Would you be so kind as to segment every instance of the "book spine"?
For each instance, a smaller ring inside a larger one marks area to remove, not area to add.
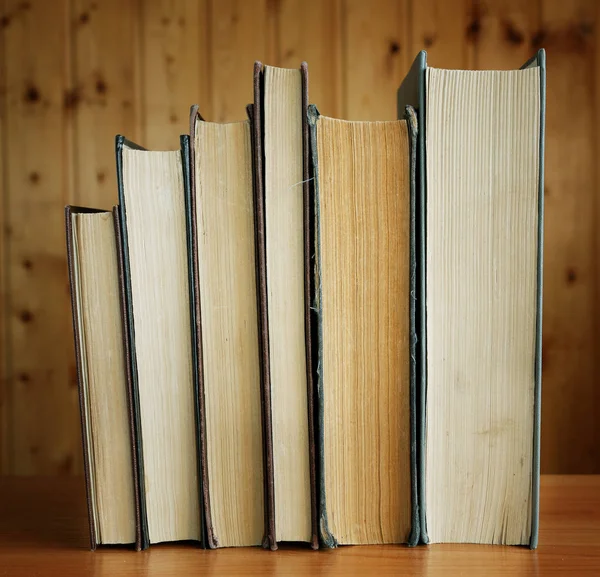
[[[77,301],[74,259],[74,250],[72,216],[74,211],[72,206],[65,206],[66,237],[68,272],[69,277],[75,352],[78,390],[83,447],[83,455],[86,492],[86,499],[88,514],[90,549],[95,550],[97,546],[97,537],[92,500],[91,477],[90,473],[91,469],[90,456],[88,450],[89,443],[87,422],[86,424],[85,398],[82,381],[82,354],[80,346],[79,317],[79,309]]]
[[[311,309],[312,295],[312,264],[311,257],[314,244],[314,229],[311,217],[311,203],[313,187],[311,185],[310,142],[308,119],[308,64],[304,61],[301,65],[302,89],[302,131],[303,153],[303,209],[304,231],[304,300],[306,365],[307,387],[309,455],[311,508],[311,547],[315,550],[319,548],[316,478],[316,456],[314,391],[313,342],[312,336],[314,323]]]
[[[314,244],[315,260],[313,274],[314,281],[312,299],[312,308],[315,320],[313,325],[317,336],[317,360],[316,377],[317,385],[316,389],[315,410],[317,414],[315,425],[316,431],[315,440],[317,457],[316,462],[316,470],[318,498],[318,533],[320,544],[327,548],[336,548],[338,543],[336,539],[329,529],[326,501],[324,457],[324,410],[322,368],[322,359],[323,343],[321,310],[322,302],[322,289],[320,281],[320,269],[321,265],[320,250],[319,186],[318,181],[319,171],[317,141],[317,134],[319,113],[315,105],[309,105],[307,113],[310,135],[310,142],[313,177],[314,203]]]
[[[263,139],[263,64],[255,61],[253,82],[254,104],[247,108],[252,127],[253,171],[256,243],[257,283],[259,344],[261,367],[261,396],[263,447],[264,495],[264,528],[263,548],[277,549],[275,521],[273,454],[269,344],[267,300],[266,249],[265,229]]]
[[[141,428],[139,393],[137,383],[137,364],[135,346],[135,334],[133,322],[133,309],[131,295],[131,286],[127,230],[126,209],[123,187],[123,165],[122,150],[124,145],[134,148],[141,148],[129,142],[122,136],[117,136],[115,141],[119,203],[118,230],[117,245],[120,251],[120,271],[124,325],[125,355],[129,396],[129,403],[135,472],[136,512],[136,548],[140,551],[149,547],[149,537],[146,508],[142,433]]]
[[[203,356],[201,336],[199,279],[198,268],[196,205],[195,167],[194,163],[195,153],[194,147],[196,118],[199,117],[197,106],[193,106],[190,113],[190,137],[181,135],[181,147],[185,200],[190,302],[190,313],[192,337],[192,358],[194,377],[194,386],[196,433],[200,512],[201,542],[202,548],[212,548],[217,546],[217,541],[212,527],[208,486],[204,389],[203,368]]]
[[[136,550],[141,550],[143,546],[141,514],[140,475],[137,451],[136,451],[138,432],[136,425],[131,374],[130,368],[131,364],[131,352],[128,334],[128,322],[123,257],[123,249],[119,209],[116,205],[113,210],[116,244],[119,281],[119,295],[121,307],[121,319],[123,330],[123,342],[127,389],[127,396],[131,445],[132,449],[132,463],[136,521]]]
[[[403,114],[407,122],[409,136],[410,160],[410,277],[409,304],[410,326],[410,456],[411,478],[411,510],[412,516],[411,531],[407,542],[409,546],[416,546],[420,538],[417,450],[418,445],[417,424],[417,362],[416,293],[417,266],[416,249],[416,195],[418,123],[416,113],[412,106],[407,105]]]
[[[541,419],[542,339],[543,285],[543,242],[544,220],[544,166],[545,132],[546,86],[546,63],[545,52],[542,48],[532,60],[539,67],[540,81],[540,123],[539,146],[538,218],[538,236],[536,308],[535,380],[534,387],[534,427],[532,477],[532,500],[530,548],[535,550],[538,544],[539,528],[540,463]],[[523,66],[527,67],[529,63]]]

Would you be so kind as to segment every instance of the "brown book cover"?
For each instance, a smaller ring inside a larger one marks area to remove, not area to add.
[[[255,62],[253,87],[254,93],[254,104],[248,106],[248,115],[252,123],[257,241],[259,325],[261,344],[262,376],[265,498],[265,536],[263,542],[263,547],[277,550],[277,537],[275,520],[272,420],[271,409],[271,393],[269,349],[266,252],[265,229],[264,132],[264,65],[260,62]],[[319,549],[317,518],[316,471],[316,453],[314,419],[312,342],[311,335],[311,267],[310,208],[311,202],[309,132],[307,112],[308,108],[308,64],[304,61],[301,65],[302,89],[303,186],[304,249],[305,339],[308,415],[311,508],[312,548]]]
[[[91,479],[90,473],[91,467],[90,456],[88,451],[89,439],[85,413],[85,397],[82,384],[83,378],[82,373],[83,367],[80,343],[79,320],[79,310],[76,299],[76,285],[75,272],[72,215],[78,213],[100,213],[105,211],[98,209],[70,206],[65,206],[66,240],[68,268],[70,285],[77,377],[83,446],[84,468],[91,550],[95,550],[99,543],[93,513]],[[120,297],[122,308],[122,315],[126,368],[128,365],[129,357],[127,345],[124,304],[124,297],[122,267],[122,249],[118,216],[116,206],[113,211],[115,227],[117,249],[120,253],[116,255],[119,271]],[[139,512],[139,499],[137,483],[137,464],[134,450],[132,450],[133,461],[136,519],[136,550],[141,550],[141,528]],[[133,425],[133,416],[131,404],[131,391],[129,374],[125,374],[128,385],[128,407],[130,418],[131,439],[135,439],[135,431]]]
[[[198,110],[198,105],[192,105],[190,112],[189,165],[190,182],[188,187],[187,202],[189,238],[190,265],[192,285],[192,326],[196,365],[194,369],[197,392],[197,423],[199,458],[199,471],[202,489],[201,494],[201,508],[203,509],[206,546],[211,549],[216,548],[218,544],[212,523],[207,462],[206,427],[206,414],[205,409],[203,356],[201,332],[202,326],[200,300],[198,296],[198,291],[193,287],[199,287],[198,257],[197,242],[196,199],[195,156],[196,124],[196,117],[202,118]]]

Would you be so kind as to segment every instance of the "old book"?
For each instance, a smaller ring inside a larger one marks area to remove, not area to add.
[[[69,271],[82,430],[84,461],[88,506],[91,548],[95,549],[97,545],[139,543],[139,533],[136,526],[133,456],[123,340],[123,320],[121,312],[120,285],[115,221],[111,212],[67,206],[65,212]]]
[[[180,150],[161,152],[144,150],[118,135],[116,146],[126,303],[126,336],[132,394],[132,405],[137,435],[135,449],[138,466],[138,485],[143,547],[163,541],[203,540],[203,523],[200,505],[201,478],[198,473],[197,396],[190,309],[190,283],[184,185],[189,184],[189,137],[182,137]]]
[[[414,111],[408,108],[406,120],[383,122],[352,122],[320,116],[312,105],[309,109],[315,191],[315,302],[319,342],[317,391],[319,455],[319,528],[322,545],[355,544],[416,543],[418,532],[416,488],[416,433],[414,383],[415,374],[414,351],[414,210],[415,192],[414,171],[417,124]]]
[[[261,545],[264,528],[264,502],[260,351],[259,346],[256,252],[251,130],[249,121],[222,124],[203,121],[194,105],[190,116],[192,182],[188,204],[191,239],[194,305],[193,309],[200,394],[200,425],[204,442],[201,450],[204,485],[204,507],[207,524],[207,540],[209,547]]]
[[[398,93],[399,109],[406,104],[418,105],[420,122],[419,281],[417,297],[419,303],[420,415],[420,501],[422,540],[426,542],[462,542],[537,545],[539,506],[539,448],[540,432],[543,211],[543,161],[545,90],[545,53],[541,51],[519,71],[463,71],[428,68],[424,51],[420,53]]]
[[[258,261],[261,347],[263,368],[263,408],[265,448],[265,546],[276,550],[278,541],[305,541],[318,548],[315,458],[310,327],[310,262],[309,229],[309,152],[306,114],[308,103],[308,75],[306,63],[296,70],[264,66],[257,61],[254,72],[254,105],[248,108],[253,122],[255,162]]]

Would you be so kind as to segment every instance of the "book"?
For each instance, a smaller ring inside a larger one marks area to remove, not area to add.
[[[275,550],[279,541],[308,541],[314,549],[318,547],[315,448],[313,416],[313,374],[310,333],[310,259],[309,216],[309,153],[307,120],[308,94],[308,69],[305,62],[296,70],[264,66],[257,61],[254,71],[254,104],[248,108],[253,122],[255,170],[261,347],[263,368],[262,378],[265,449],[265,546]]]
[[[138,550],[159,542],[194,541],[207,548],[257,546],[277,550],[279,542],[306,542],[314,548],[356,544],[481,543],[538,546],[539,514],[545,90],[545,54],[543,50],[517,71],[444,70],[429,67],[422,51],[398,91],[398,120],[376,122],[347,121],[323,116],[308,100],[308,68],[284,69],[254,63],[254,102],[247,107],[248,120],[224,124],[204,121],[195,105],[190,110],[190,136],[182,136],[177,151],[148,151],[120,136],[115,139],[119,205],[111,211],[66,206],[66,233],[91,546],[133,543]]]
[[[521,544],[535,548],[538,542],[543,222],[543,165],[545,97],[545,54],[542,50],[518,71],[465,71],[428,68],[425,51],[419,54],[398,93],[399,111],[407,104],[417,105],[420,125],[419,152],[420,186],[418,235],[419,253],[418,305],[420,388],[419,489],[422,541]]]
[[[191,184],[188,204],[193,278],[193,309],[200,391],[203,487],[208,547],[220,547],[261,545],[265,527],[260,349],[257,292],[256,238],[251,128],[249,120],[224,124],[205,122],[193,105],[190,116],[191,164]]]
[[[185,184],[189,185],[189,136],[181,137],[181,150],[167,151],[147,151],[118,135],[116,141],[117,169],[126,301],[126,337],[132,393],[132,406],[136,435],[135,452],[138,465],[137,483],[143,548],[158,542],[191,540],[203,542],[204,524],[200,502],[202,487],[199,473],[197,415],[197,377],[195,373],[192,330],[187,226],[185,206]]]
[[[138,526],[136,522],[134,468],[125,354],[123,344],[123,325],[118,250],[117,213],[71,206],[67,206],[65,212],[67,250],[76,356],[77,377],[79,396],[91,548],[95,549],[97,545],[140,543]]]
[[[353,122],[324,117],[312,106],[308,108],[314,171],[315,285],[314,303],[317,319],[318,349],[317,411],[319,466],[319,526],[321,543],[328,547],[346,544],[416,543],[419,534],[416,489],[415,325],[414,291],[415,271],[415,173],[417,123],[414,111],[409,106],[406,119],[386,122]]]

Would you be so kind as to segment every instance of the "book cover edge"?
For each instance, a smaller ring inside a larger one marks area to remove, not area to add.
[[[127,230],[126,205],[124,196],[122,151],[124,146],[137,150],[144,150],[142,147],[128,140],[123,135],[117,135],[115,139],[116,165],[119,205],[120,237],[122,254],[123,284],[126,309],[126,323],[125,332],[129,349],[128,377],[130,384],[134,424],[132,433],[135,439],[134,452],[138,470],[136,482],[137,488],[137,501],[136,506],[139,510],[138,530],[139,534],[137,547],[142,550],[149,547],[149,539],[145,497],[144,470],[139,395],[137,375],[137,363],[135,347],[135,338],[131,292],[131,284],[129,262],[129,250]]]
[[[180,142],[184,190],[186,221],[186,240],[188,256],[188,282],[190,313],[191,341],[195,405],[194,410],[196,433],[195,437],[196,443],[199,506],[200,520],[200,543],[202,548],[207,548],[209,541],[209,533],[207,521],[210,517],[210,504],[208,490],[208,477],[206,469],[206,445],[204,413],[203,356],[201,336],[200,308],[197,261],[197,241],[195,199],[195,169],[193,165],[194,151],[191,138],[195,135],[195,117],[202,119],[198,111],[198,107],[194,104],[190,111],[190,135],[180,135]],[[211,522],[210,529],[211,545],[214,541]]]
[[[65,208],[65,217],[67,260],[70,289],[75,354],[81,431],[83,450],[84,472],[86,492],[86,502],[88,517],[90,548],[93,552],[98,544],[96,526],[95,528],[91,491],[90,456],[88,450],[88,437],[85,416],[85,399],[83,391],[81,352],[79,334],[79,313],[76,301],[74,261],[72,216],[79,208],[68,205]]]

